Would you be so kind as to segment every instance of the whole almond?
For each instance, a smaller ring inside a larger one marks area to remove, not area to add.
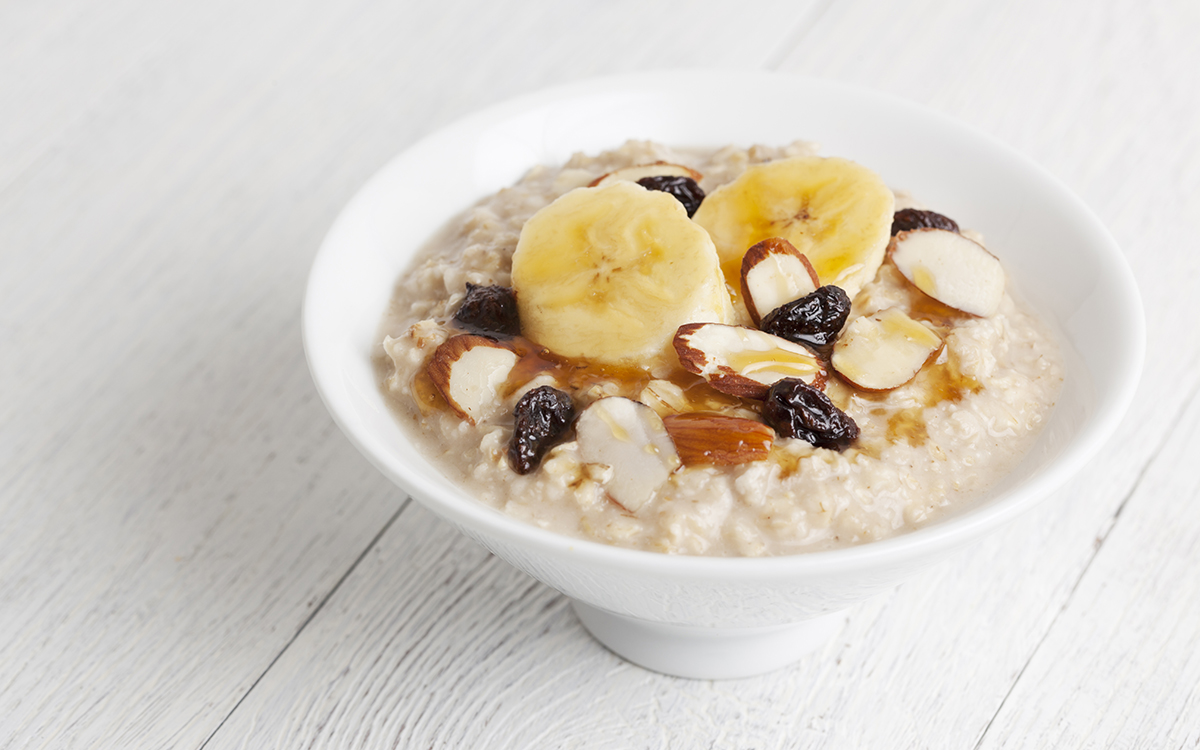
[[[768,426],[755,420],[710,413],[690,413],[667,416],[662,420],[674,442],[680,459],[685,466],[698,465],[734,465],[765,459],[769,453],[774,439],[774,431]]]

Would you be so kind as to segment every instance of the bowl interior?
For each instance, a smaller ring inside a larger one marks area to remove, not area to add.
[[[946,118],[900,100],[831,83],[771,74],[680,72],[601,79],[538,93],[479,112],[426,138],[387,164],[355,197],[335,223],[314,262],[304,305],[304,341],[314,379],[332,415],[355,445],[402,488],[480,539],[493,534],[537,548],[562,548],[637,565],[686,565],[667,556],[622,550],[563,537],[519,523],[471,499],[421,456],[387,410],[370,361],[372,345],[396,280],[430,236],[476,200],[517,180],[531,165],[560,163],[576,151],[599,152],[634,137],[683,146],[781,144],[800,139],[818,141],[824,154],[848,157],[876,170],[888,182],[985,235],[989,249],[1000,257],[1020,293],[1057,331],[1067,348],[1068,373],[1062,396],[1036,446],[1014,472],[977,503],[917,532],[853,549],[755,561],[714,561],[708,565],[811,566],[890,554],[901,555],[919,545],[949,544],[1009,518],[1068,479],[1111,433],[1130,401],[1140,370],[1145,336],[1140,301],[1121,253],[1100,223],[1075,196],[1034,164],[1001,145]],[[1127,354],[1116,362],[1110,353],[1116,340]],[[762,101],[774,101],[768,114]]]

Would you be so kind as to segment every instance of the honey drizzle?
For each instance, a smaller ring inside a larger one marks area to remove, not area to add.
[[[922,406],[899,409],[889,414],[886,429],[886,438],[890,443],[902,440],[914,446],[921,446],[928,440],[924,410],[944,402],[957,403],[967,395],[981,391],[984,387],[977,379],[963,373],[957,356],[948,349],[944,361],[927,363],[908,386],[922,396]],[[863,401],[882,403],[889,393],[860,393],[854,395]],[[875,414],[882,415],[884,410],[875,410]]]
[[[955,309],[913,288],[909,295],[908,315],[913,319],[923,321],[937,328],[948,329],[972,317],[968,314]]]
[[[449,411],[450,407],[434,384],[432,379],[429,375],[426,367],[421,367],[411,381],[411,390],[419,412],[423,416],[441,410]]]
[[[606,365],[558,355],[519,336],[503,342],[520,357],[508,378],[506,396],[542,374],[551,374],[559,387],[578,393],[596,386],[615,384],[618,394],[636,400],[647,385],[655,378],[643,368]],[[927,363],[909,385],[924,395],[923,407],[898,409],[888,417],[885,434],[888,442],[903,440],[912,446],[921,446],[929,439],[923,409],[945,402],[958,403],[965,395],[979,392],[983,387],[979,381],[963,373],[955,354],[947,349],[943,361]],[[739,406],[758,411],[758,403],[716,391],[704,378],[682,370],[675,370],[665,379],[681,388],[690,408],[699,412],[721,412]],[[908,301],[909,317],[929,323],[943,336],[956,324],[970,317],[912,288]],[[422,414],[450,408],[422,367],[412,380],[412,391]],[[846,409],[852,399],[881,403],[888,397],[887,393],[860,392],[831,379],[825,390],[839,408]],[[773,447],[767,458],[780,466],[785,478],[799,470],[800,456]],[[865,454],[877,457],[878,451],[860,445]]]
[[[918,374],[914,381],[916,386],[925,390],[925,407],[931,407],[946,401],[955,402],[961,401],[965,395],[977,393],[983,389],[983,385],[976,379],[963,373],[956,355],[952,351],[948,351],[944,362],[926,365]]]
[[[801,456],[781,448],[773,444],[767,459],[780,466],[780,479],[785,479],[793,475],[799,471]]]
[[[901,438],[913,446],[921,446],[926,442],[928,435],[922,409],[909,408],[899,410],[890,416],[887,423],[887,436],[889,441],[894,441]]]
[[[561,356],[522,337],[516,337],[508,343],[520,358],[508,379],[510,393],[541,374],[549,373],[561,387],[575,392],[584,391],[593,386],[608,383],[616,383],[621,394],[639,393],[652,378],[648,372],[639,368],[604,365],[580,359]]]
[[[586,391],[594,386],[615,384],[618,394],[636,400],[647,385],[656,378],[642,368],[604,365],[580,359],[561,356],[520,336],[500,342],[518,355],[518,360],[507,378],[506,387],[502,395],[506,397],[539,376],[548,373],[559,388],[577,393]],[[754,402],[719,392],[710,386],[704,378],[676,368],[665,379],[682,389],[690,408],[694,411],[721,412],[737,406],[753,407]],[[411,381],[413,395],[422,414],[427,414],[434,410],[449,410],[449,406],[434,385],[426,366],[419,369]]]

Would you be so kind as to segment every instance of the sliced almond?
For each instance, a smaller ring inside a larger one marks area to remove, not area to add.
[[[881,391],[894,389],[911,380],[920,370],[943,346],[942,338],[924,324],[911,318],[899,308],[890,308],[869,316],[862,316],[852,321],[835,344],[831,360],[832,367],[849,382],[862,390]]]
[[[473,425],[492,416],[501,407],[503,388],[518,358],[516,353],[496,341],[482,336],[467,334],[452,337],[439,346],[434,352],[426,370],[431,382],[458,415]]]
[[[765,459],[769,454],[774,438],[774,431],[768,426],[755,420],[718,414],[702,413],[689,413],[665,417],[663,421],[672,438],[683,465],[733,465]]]
[[[684,412],[690,410],[690,401],[687,395],[680,386],[667,380],[656,379],[650,381],[638,395],[637,400],[653,409],[658,414],[663,417]]]
[[[1006,277],[999,260],[978,243],[957,233],[941,229],[921,229],[898,233],[890,242],[888,252],[897,269],[915,286],[929,296],[953,308],[978,316],[990,316],[997,310],[1003,297]]]
[[[595,401],[580,414],[575,425],[580,457],[585,463],[606,465],[613,469],[604,486],[610,497],[625,509],[635,513],[652,500],[657,490],[681,464],[680,458],[661,418],[648,406],[624,397],[609,397]]]
[[[808,295],[820,286],[818,277],[807,257],[784,238],[769,238],[752,246],[743,257],[741,268],[741,292],[749,313],[754,323],[758,325],[763,317],[779,306]]]
[[[785,378],[797,378],[818,389],[823,387],[826,377],[825,368],[817,357],[805,347],[755,329],[714,323],[693,323],[679,327],[673,342],[680,361],[684,368],[705,378],[714,389],[736,396],[759,399],[764,398],[770,386]]]
[[[607,185],[619,181],[626,181],[635,182],[646,177],[661,176],[676,176],[689,177],[698,183],[702,178],[702,174],[690,168],[681,165],[660,161],[649,164],[638,165],[621,168],[605,174],[590,183],[587,187],[597,187]]]

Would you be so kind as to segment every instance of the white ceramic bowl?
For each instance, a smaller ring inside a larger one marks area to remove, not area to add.
[[[1073,194],[1027,159],[962,125],[901,100],[832,83],[767,73],[705,71],[646,74],[593,80],[530,95],[481,111],[424,139],[391,161],[354,198],[334,224],[312,267],[303,313],[304,341],[313,378],[332,416],[357,448],[400,488],[500,557],[572,598],[581,621],[603,644],[636,663],[671,674],[707,678],[747,676],[782,666],[819,645],[836,627],[836,613],[955,551],[1035,504],[1069,479],[1112,433],[1132,397],[1143,359],[1144,323],[1138,293],[1122,254],[1101,224]],[[821,142],[824,153],[858,161],[986,237],[1027,300],[1056,326],[1068,349],[1068,373],[1062,396],[1034,450],[1005,481],[977,503],[947,519],[903,536],[848,549],[765,559],[693,558],[627,550],[558,535],[517,521],[474,500],[421,456],[387,410],[368,357],[393,285],[417,250],[435,230],[478,199],[514,182],[533,164],[559,164],[576,151],[596,152],[617,146],[630,137],[683,146],[781,144],[800,138]],[[1123,356],[1111,356],[1116,341]]]

